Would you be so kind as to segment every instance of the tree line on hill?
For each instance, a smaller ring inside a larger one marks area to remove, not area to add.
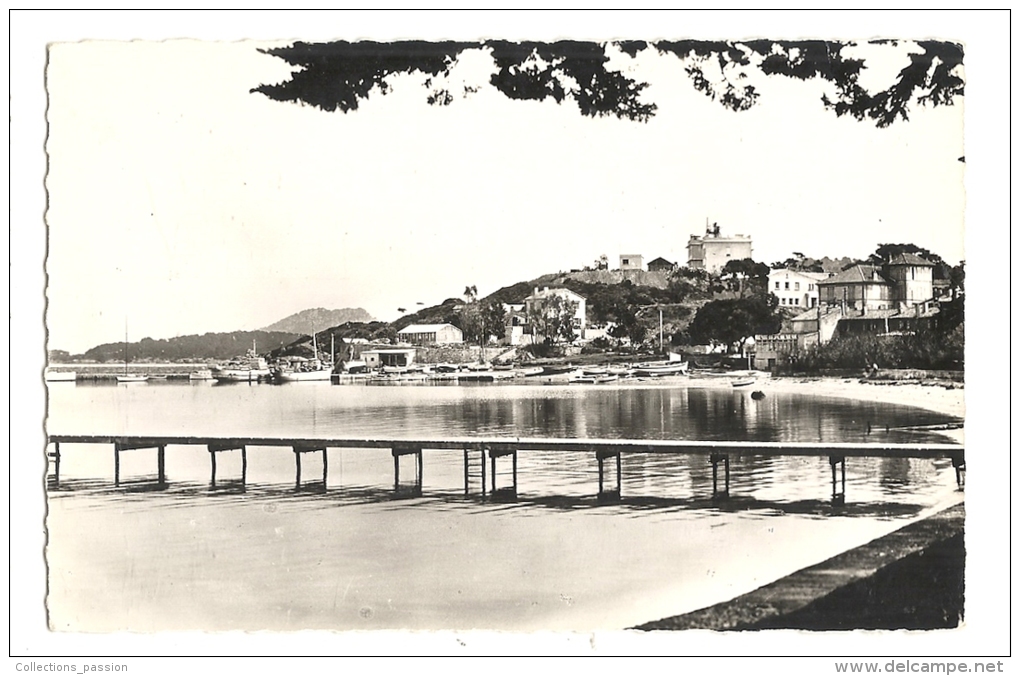
[[[250,331],[238,331],[226,333],[211,333],[183,336],[167,339],[144,338],[135,343],[107,343],[92,348],[80,355],[69,356],[69,361],[115,362],[119,361],[146,362],[205,360],[226,360],[246,353],[254,344],[259,353],[265,353],[300,338],[299,334],[284,332]]]

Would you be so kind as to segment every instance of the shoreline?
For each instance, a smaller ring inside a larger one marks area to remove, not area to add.
[[[759,389],[765,392],[778,392],[875,402],[895,405],[916,407],[965,420],[966,407],[964,386],[957,384],[948,390],[942,383],[923,384],[915,382],[905,383],[901,381],[871,380],[825,377],[783,377],[768,378],[759,382]],[[953,443],[964,444],[965,428],[938,431]]]
[[[948,390],[942,383],[927,385],[914,382],[907,383],[883,380],[867,380],[818,376],[801,377],[779,376],[762,381],[765,391],[769,390],[848,399],[865,400],[907,406],[912,406],[963,419],[965,415],[965,389],[958,385]]]
[[[756,631],[766,629],[794,629],[818,631],[865,629],[947,629],[959,627],[964,613],[964,574],[965,566],[964,537],[965,507],[962,501],[815,565],[807,567],[748,593],[698,610],[645,623],[633,629],[645,631],[670,631],[698,629],[720,631]]]

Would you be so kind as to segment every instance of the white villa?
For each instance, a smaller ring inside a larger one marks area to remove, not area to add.
[[[827,273],[804,272],[782,268],[775,268],[770,270],[768,280],[768,291],[779,298],[780,307],[791,307],[803,310],[816,307],[819,301],[819,281],[829,278]]]

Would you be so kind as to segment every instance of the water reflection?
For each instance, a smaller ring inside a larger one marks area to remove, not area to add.
[[[754,401],[747,392],[728,389],[630,386],[589,388],[527,385],[456,387],[395,387],[337,386],[306,384],[302,387],[196,387],[161,384],[150,388],[80,387],[51,391],[48,430],[57,433],[188,434],[262,436],[508,436],[571,438],[627,438],[802,442],[858,441],[920,443],[944,440],[934,432],[902,428],[956,422],[954,418],[910,407],[781,393]]]
[[[517,493],[509,502],[482,495],[480,457],[470,453],[466,496],[463,452],[425,451],[419,493],[394,491],[394,460],[388,449],[328,449],[328,469],[318,453],[304,453],[300,480],[290,448],[249,446],[245,453],[216,453],[216,483],[205,446],[167,446],[164,484],[159,484],[153,452],[122,453],[119,488],[113,486],[114,456],[110,445],[61,444],[60,482],[48,483],[49,611],[55,629],[84,631],[368,629],[443,629],[582,630],[626,627],[724,600],[883,534],[900,521],[957,496],[950,460],[848,458],[846,506],[831,505],[828,458],[732,455],[729,499],[712,500],[712,465],[704,455],[623,454],[620,502],[598,502],[598,472],[595,454],[524,450],[518,454]],[[357,387],[180,386],[163,384],[142,388],[92,386],[50,389],[48,428],[51,433],[300,437],[501,436],[797,441],[942,441],[936,434],[895,430],[902,426],[951,422],[946,417],[909,408],[776,394],[759,401],[730,390],[653,387],[583,388],[536,386],[383,388]],[[497,486],[513,482],[509,457],[497,462]],[[402,484],[416,471],[402,464]]]

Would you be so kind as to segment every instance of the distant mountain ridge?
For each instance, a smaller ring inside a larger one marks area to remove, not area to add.
[[[374,319],[367,311],[361,308],[349,308],[328,310],[323,308],[312,308],[296,313],[260,329],[264,331],[276,331],[309,335],[327,328],[350,322],[370,322]]]
[[[180,336],[168,339],[144,338],[140,341],[128,344],[125,352],[125,343],[107,343],[92,348],[81,355],[71,356],[71,361],[117,362],[126,359],[131,362],[176,361],[200,359],[223,360],[242,355],[254,345],[259,353],[265,353],[296,340],[302,336],[289,332],[238,331],[234,332]]]

